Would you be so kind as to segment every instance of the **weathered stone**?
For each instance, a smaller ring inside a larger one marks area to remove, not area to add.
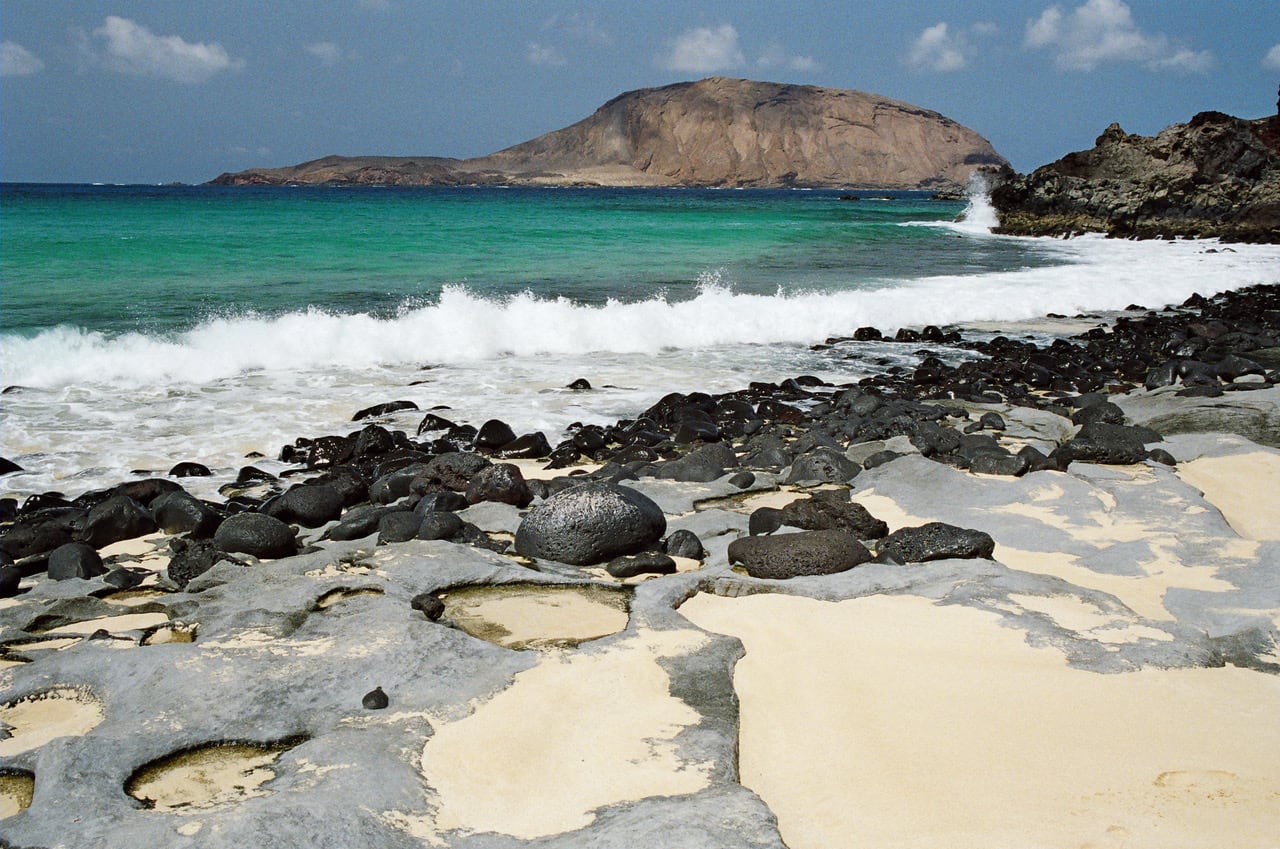
[[[749,575],[756,578],[783,579],[807,575],[833,574],[844,571],[871,560],[872,556],[865,546],[845,530],[831,529],[763,537],[750,536],[737,539],[728,547],[728,555],[731,562],[742,566]]]
[[[706,555],[701,541],[695,533],[686,529],[681,529],[675,531],[663,541],[663,551],[673,557],[682,557],[697,560],[703,559]]]
[[[95,548],[102,548],[115,542],[136,538],[156,531],[157,527],[149,512],[141,503],[125,495],[115,495],[95,507],[88,514],[83,532],[83,539]]]
[[[310,528],[318,527],[340,517],[344,504],[342,493],[334,487],[323,484],[305,484],[293,487],[265,504],[262,512],[288,523],[294,523]]]
[[[827,448],[817,448],[795,459],[786,480],[786,484],[845,483],[851,480],[861,471],[862,467],[835,450]]]
[[[221,524],[214,535],[214,543],[219,549],[231,553],[241,553],[264,559],[271,559],[289,556],[297,552],[297,542],[295,532],[285,523],[273,517],[259,513],[242,513],[230,517]]]
[[[614,484],[597,482],[575,486],[560,492],[530,510],[519,526],[515,540],[515,550],[524,556],[544,558],[576,565],[598,563],[619,555],[637,552],[658,543],[666,529],[666,519],[660,507],[647,497],[632,489]]]
[[[510,504],[522,508],[527,506],[533,499],[533,495],[519,468],[513,464],[506,463],[487,466],[479,470],[469,481],[466,491],[466,500],[472,504],[488,501]]]
[[[780,517],[783,523],[789,526],[809,530],[843,529],[861,539],[880,539],[888,533],[887,524],[871,515],[863,505],[851,502],[847,489],[818,493],[806,499],[799,499],[788,504],[782,508]]]
[[[87,579],[104,574],[106,570],[100,557],[94,547],[83,543],[68,543],[55,549],[50,553],[48,563],[48,577],[54,580],[63,580],[76,578]]]
[[[615,558],[606,565],[606,570],[611,576],[621,579],[635,577],[642,574],[656,574],[660,575],[677,573],[677,566],[674,560],[666,554],[658,552],[647,552],[635,555],[626,555]]]
[[[939,522],[932,522],[922,526],[899,529],[879,542],[877,546],[877,555],[902,564],[952,558],[991,558],[994,550],[994,541],[990,535],[980,531],[965,529]]]

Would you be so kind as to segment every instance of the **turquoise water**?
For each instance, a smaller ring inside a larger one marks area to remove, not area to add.
[[[354,411],[392,399],[447,409],[450,420],[478,425],[495,416],[522,433],[540,430],[555,444],[571,422],[608,423],[633,416],[670,391],[722,392],[808,373],[839,385],[894,365],[910,367],[922,356],[918,346],[886,343],[828,347],[814,344],[870,324],[891,334],[897,327],[1032,319],[1042,315],[1182,302],[1188,295],[1276,280],[1280,248],[1239,245],[1229,252],[1198,243],[993,237],[990,208],[978,193],[968,205],[907,193],[849,201],[823,191],[137,187],[0,185],[0,396],[0,452],[25,470],[0,477],[0,496],[59,490],[73,495],[192,460],[210,466],[214,476],[182,482],[199,496],[212,497],[256,451],[255,464],[279,472],[271,458],[296,437],[352,432]],[[404,412],[383,423],[413,433],[422,413]],[[596,387],[582,394],[564,388],[579,377]]]
[[[386,316],[438,297],[445,285],[463,286],[478,297],[499,297],[527,290],[545,298],[564,297],[581,304],[693,297],[707,273],[716,273],[741,293],[771,294],[783,290],[833,291],[879,280],[1012,267],[1027,261],[1027,251],[964,246],[945,232],[898,226],[907,221],[951,221],[964,207],[963,203],[931,201],[919,193],[850,202],[834,192],[653,190],[133,187],[9,186],[3,188],[3,331],[28,333],[61,324],[108,332],[185,330],[211,317],[251,313],[277,315],[314,306],[337,312]]]

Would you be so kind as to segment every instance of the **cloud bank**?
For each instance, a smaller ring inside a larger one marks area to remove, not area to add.
[[[45,66],[44,62],[21,45],[15,42],[5,41],[0,44],[0,77],[26,76],[38,73],[43,70]]]
[[[160,36],[134,21],[116,16],[107,16],[102,26],[93,31],[94,43],[93,58],[109,70],[132,75],[157,77],[190,84],[205,82],[220,72],[241,70],[246,65],[245,60],[231,57],[219,43],[189,43],[177,35]]]
[[[706,73],[740,67],[747,63],[738,43],[739,36],[736,28],[729,24],[724,24],[718,27],[698,27],[685,31],[670,44],[668,50],[657,58],[656,64],[662,69],[679,72]]]
[[[1055,66],[1061,70],[1090,72],[1105,63],[1139,63],[1151,70],[1169,70],[1188,73],[1204,73],[1214,64],[1210,51],[1196,51],[1173,43],[1163,34],[1148,34],[1137,27],[1127,4],[1119,0],[1089,0],[1067,12],[1055,4],[1027,24],[1025,44],[1028,48],[1053,50]]]

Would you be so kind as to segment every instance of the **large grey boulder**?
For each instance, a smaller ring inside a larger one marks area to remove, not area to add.
[[[532,509],[520,524],[515,537],[515,549],[519,554],[577,565],[599,563],[620,555],[639,552],[657,544],[666,531],[666,519],[660,507],[649,498],[632,489],[611,483],[593,482],[563,490]]]

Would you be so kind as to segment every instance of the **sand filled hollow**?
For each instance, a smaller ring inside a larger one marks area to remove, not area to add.
[[[1231,527],[1242,537],[1255,540],[1280,540],[1280,501],[1276,496],[1280,491],[1280,454],[1260,451],[1243,454],[1201,458],[1178,465],[1178,474],[1185,481],[1203,492],[1205,499],[1217,508]]]
[[[1107,675],[1070,668],[1059,651],[1028,646],[1021,631],[1002,627],[994,614],[909,596],[874,596],[836,603],[779,595],[726,598],[700,594],[684,604],[680,612],[705,629],[742,638],[747,652],[734,673],[741,703],[741,771],[743,784],[757,792],[778,816],[782,836],[791,849],[827,849],[843,846],[1000,849],[1006,847],[1270,849],[1280,843],[1280,677],[1238,668],[1159,670]]]
[[[273,767],[283,753],[300,741],[294,740],[274,744],[216,743],[166,756],[143,766],[126,783],[126,792],[149,807],[160,811],[193,812],[209,809],[246,798],[265,795],[268,791],[262,786],[277,776]]]
[[[439,594],[445,605],[444,618],[468,634],[511,649],[567,647],[622,631],[627,625],[629,617],[629,593],[614,588],[586,585],[543,585],[524,584],[476,586],[449,591]]]
[[[33,750],[58,737],[83,735],[104,721],[104,713],[102,703],[89,692],[71,687],[53,689],[18,699],[0,707],[0,722],[9,727],[10,736],[0,741],[0,757],[9,757]]]
[[[690,653],[705,643],[706,635],[690,630],[660,632],[645,631],[598,652],[546,653],[536,666],[517,675],[513,684],[462,720],[441,724],[423,749],[421,764],[426,781],[436,793],[435,831],[495,832],[527,840],[589,826],[598,807],[649,797],[693,793],[707,786],[711,764],[682,762],[674,739],[683,729],[700,721],[699,713],[670,693],[671,681],[658,660]]]

